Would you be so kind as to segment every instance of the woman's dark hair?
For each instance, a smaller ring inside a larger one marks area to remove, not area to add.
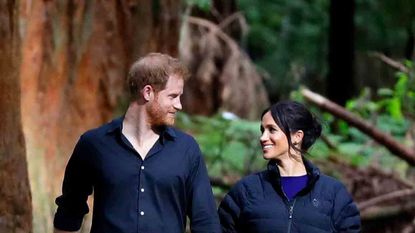
[[[294,101],[287,100],[281,101],[274,104],[268,108],[262,113],[261,118],[269,111],[277,125],[279,126],[286,136],[290,147],[296,149],[291,140],[291,133],[301,130],[304,132],[302,143],[300,148],[302,153],[305,153],[321,134],[322,128],[321,124],[316,118],[303,104]]]

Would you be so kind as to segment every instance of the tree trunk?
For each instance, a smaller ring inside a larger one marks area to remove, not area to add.
[[[18,2],[11,0],[8,1],[2,0],[0,2],[0,72],[2,76],[0,79],[0,131],[2,134],[0,144],[0,232],[15,233],[23,233],[32,232],[32,216],[31,197],[28,177],[25,146],[22,128],[19,77],[18,69],[20,62],[20,40],[18,36],[18,27],[19,23],[17,7]]]
[[[405,59],[409,60],[413,60],[415,58],[414,53],[415,40],[415,36],[414,34],[412,25],[408,25],[410,26],[407,26],[407,37],[408,37],[406,42],[405,51],[405,55],[404,53]]]
[[[340,105],[344,105],[348,99],[350,99],[354,93],[355,89],[353,74],[354,50],[354,24],[355,0],[345,1],[331,0],[330,11],[329,45],[329,53],[328,57],[329,69],[327,80],[327,94],[329,99]]]
[[[165,52],[177,57],[181,9],[180,0],[94,0],[86,1],[63,0],[59,1],[22,1],[20,5],[20,32],[22,36],[22,61],[20,66],[22,114],[24,134],[27,144],[28,164],[34,202],[34,232],[51,232],[53,215],[56,208],[54,200],[60,192],[65,165],[79,136],[86,130],[95,127],[110,120],[113,116],[123,114],[127,103],[124,87],[124,79],[132,62],[140,56],[152,51]],[[83,231],[88,231],[87,226]]]

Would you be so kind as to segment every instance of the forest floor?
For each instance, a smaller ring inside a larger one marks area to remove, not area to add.
[[[330,157],[328,160],[320,161],[314,161],[324,173],[336,177],[340,177],[352,194],[356,203],[358,203],[362,219],[363,233],[410,233],[415,232],[415,200],[414,177],[403,179],[396,174],[383,171],[382,169],[372,166],[361,168],[353,166],[334,157]]]

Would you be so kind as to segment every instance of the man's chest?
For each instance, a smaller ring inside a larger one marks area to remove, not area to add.
[[[116,150],[106,149],[102,148],[95,157],[97,160],[93,169],[94,179],[94,186],[104,189],[123,189],[136,186],[136,187],[145,186],[149,187],[156,186],[162,189],[167,189],[184,185],[189,175],[192,164],[185,150],[173,150],[167,147],[159,147],[151,150],[144,160],[134,150],[122,148]]]

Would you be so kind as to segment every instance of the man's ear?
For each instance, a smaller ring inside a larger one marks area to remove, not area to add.
[[[145,85],[142,90],[143,99],[148,102],[149,101],[154,97],[154,90],[152,86],[150,85]]]

